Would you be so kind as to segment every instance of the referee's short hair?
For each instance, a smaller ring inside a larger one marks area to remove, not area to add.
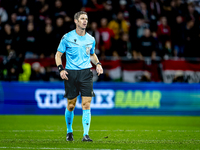
[[[81,11],[77,12],[74,16],[74,19],[78,20],[80,16],[80,15],[84,14],[87,15],[87,13],[83,11]]]

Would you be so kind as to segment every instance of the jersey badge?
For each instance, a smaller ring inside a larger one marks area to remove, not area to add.
[[[86,47],[86,52],[88,56],[90,53],[91,47]]]

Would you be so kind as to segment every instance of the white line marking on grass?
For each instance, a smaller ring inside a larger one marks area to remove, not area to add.
[[[183,142],[181,141],[187,142],[191,141],[196,142],[200,142],[200,140],[196,139],[198,140],[191,139],[187,140],[168,140],[162,139],[164,140],[135,140],[131,141],[121,140],[115,140],[118,141],[124,141],[128,143],[129,142]],[[65,139],[66,138],[61,139],[57,139],[53,138],[55,139],[36,139],[38,140],[34,139],[1,139],[0,141],[64,141]],[[103,140],[98,140],[95,142],[100,142]]]
[[[49,147],[40,148],[26,147],[0,147],[0,149],[49,149],[58,150],[56,149],[60,150],[58,149],[67,150],[124,150],[122,149],[102,149],[94,148],[96,149],[92,148],[47,148]],[[129,150],[137,150],[135,149],[126,149]]]
[[[54,132],[55,130],[0,130],[0,132]],[[56,130],[56,131],[62,131],[62,130]],[[63,130],[63,131],[65,131]]]
[[[200,132],[200,130],[91,130],[89,131],[98,132],[109,132],[107,131],[112,132]],[[0,132],[47,132],[62,131],[67,131],[65,130],[0,130]],[[77,132],[81,132],[84,130],[73,130]]]
[[[105,149],[91,148],[47,148],[49,147],[40,148],[26,147],[0,147],[0,149],[47,149],[58,150],[62,149],[63,150],[126,150],[124,149]],[[178,150],[176,149],[160,149],[163,150]],[[128,150],[137,150],[135,149],[125,149]],[[145,149],[136,149],[139,150],[147,150]]]

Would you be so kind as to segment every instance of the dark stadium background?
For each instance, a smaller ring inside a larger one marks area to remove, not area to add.
[[[69,2],[60,0],[1,0],[0,3],[0,36],[0,63],[1,69],[0,76],[0,80],[5,81],[61,81],[54,62],[54,56],[61,38],[66,33],[76,28],[75,27],[73,16],[76,12],[82,10],[87,12],[89,17],[89,22],[87,30],[96,40],[96,53],[102,62],[105,70],[105,74],[93,80],[98,82],[105,81],[126,81],[134,83],[137,82],[165,82],[170,83],[174,82],[195,83],[199,83],[199,67],[200,32],[199,28],[200,16],[200,3],[196,0],[117,0],[74,0]],[[109,71],[118,68],[114,74]],[[127,70],[132,73],[127,74]],[[190,73],[185,71],[191,71]]]

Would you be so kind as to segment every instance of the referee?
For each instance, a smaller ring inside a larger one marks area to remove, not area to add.
[[[74,20],[76,25],[76,29],[71,31],[63,36],[58,47],[55,57],[56,64],[60,73],[60,78],[64,79],[65,89],[65,96],[68,100],[68,104],[65,113],[65,117],[67,128],[67,132],[66,141],[73,141],[73,131],[72,126],[74,115],[74,110],[79,92],[80,92],[82,100],[82,111],[83,109],[82,121],[84,132],[82,141],[92,141],[89,136],[89,130],[90,126],[91,118],[90,104],[92,99],[95,95],[93,91],[93,81],[92,79],[93,75],[90,69],[92,67],[91,62],[96,65],[96,70],[99,75],[103,73],[103,69],[95,53],[95,39],[85,31],[88,23],[88,17],[86,12],[81,11],[74,14]],[[66,52],[66,65],[64,70],[62,65],[61,56]]]

